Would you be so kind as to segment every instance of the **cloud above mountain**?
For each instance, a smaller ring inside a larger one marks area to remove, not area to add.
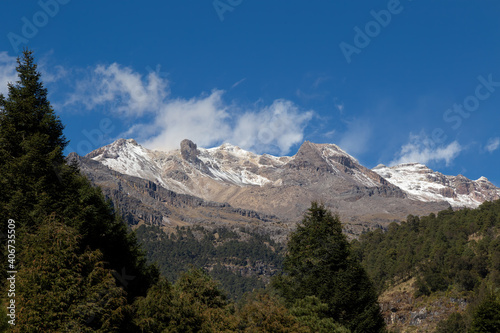
[[[409,138],[409,142],[401,147],[394,160],[390,162],[390,166],[405,163],[409,163],[418,162],[426,165],[433,162],[445,162],[448,167],[454,159],[459,155],[463,148],[456,140],[447,145],[437,144],[423,132],[419,134],[410,134]]]
[[[130,68],[114,63],[107,66],[100,65],[90,70],[88,74],[76,82],[74,91],[65,103],[66,107],[79,105],[89,110],[99,107],[104,107],[115,116],[122,117],[132,123],[122,136],[135,138],[145,146],[153,149],[166,150],[178,148],[180,141],[188,137],[202,147],[209,147],[228,142],[257,153],[268,152],[287,155],[293,145],[302,143],[304,136],[304,129],[315,113],[310,110],[302,110],[291,101],[283,99],[274,100],[270,105],[246,106],[229,103],[224,100],[224,91],[216,89],[189,99],[173,97],[167,80],[153,71],[144,76]]]

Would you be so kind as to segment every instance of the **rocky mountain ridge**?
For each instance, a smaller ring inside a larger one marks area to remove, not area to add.
[[[266,154],[258,155],[227,143],[211,149],[200,148],[190,140],[182,140],[180,149],[167,152],[150,150],[141,146],[132,139],[121,139],[98,149],[83,157],[73,154],[73,158],[77,158],[83,172],[106,191],[107,195],[127,206],[130,223],[155,223],[175,226],[187,223],[220,223],[213,202],[227,209],[254,212],[258,216],[273,216],[266,222],[258,218],[253,221],[255,225],[269,222],[277,228],[285,226],[289,227],[299,220],[313,199],[322,202],[329,208],[339,213],[346,224],[346,230],[357,235],[363,230],[386,225],[393,221],[403,220],[409,214],[422,215],[448,208],[450,204],[455,207],[476,205],[485,200],[492,200],[498,197],[500,190],[483,178],[476,181],[471,181],[462,176],[447,178],[425,167],[416,167],[414,172],[403,166],[389,168],[381,166],[371,170],[363,166],[354,158],[334,144],[317,144],[305,141],[294,156],[278,157]],[[177,197],[196,198],[196,209],[179,211],[177,207],[172,207],[171,198],[173,194]],[[228,211],[223,220],[242,220]],[[149,190],[137,191],[132,189],[145,187]],[[197,210],[196,217],[187,217]],[[427,179],[425,184],[418,176]],[[142,214],[132,213],[139,210]]]
[[[485,177],[481,177],[476,180],[470,180],[462,175],[454,176],[448,176],[432,170],[423,164],[417,163],[408,163],[390,167],[383,165],[376,166],[373,170],[389,182],[399,187],[408,194],[410,198],[423,201],[447,201],[452,207],[461,208],[459,207],[477,208],[482,202],[496,200],[500,198],[500,189],[496,187]]]

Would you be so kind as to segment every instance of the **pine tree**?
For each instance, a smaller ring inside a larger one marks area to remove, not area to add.
[[[174,307],[174,295],[171,284],[165,279],[161,278],[156,284],[149,289],[146,297],[141,297],[136,300],[134,304],[136,309],[135,323],[141,332],[161,332],[167,329],[172,322],[179,321],[178,314]]]
[[[132,321],[131,314],[121,310],[110,315],[108,309],[115,309],[113,300],[125,295],[127,302],[132,303],[137,296],[145,295],[147,290],[158,279],[158,269],[148,264],[134,234],[129,232],[126,225],[113,209],[110,201],[105,199],[100,189],[95,187],[80,173],[76,164],[67,165],[62,152],[67,142],[63,134],[63,126],[47,99],[47,90],[44,88],[31,51],[25,51],[19,59],[17,68],[19,79],[15,84],[10,84],[8,97],[0,96],[0,214],[5,220],[0,224],[2,233],[6,235],[7,219],[14,219],[16,223],[16,249],[20,260],[17,268],[24,281],[32,281],[34,289],[42,276],[36,277],[31,264],[38,258],[36,250],[44,253],[43,260],[56,262],[59,256],[85,261],[83,254],[93,254],[94,259],[99,252],[99,260],[93,263],[97,265],[91,272],[91,281],[86,287],[94,293],[86,296],[87,302],[100,304],[103,295],[112,299],[102,307],[98,306],[87,314],[97,317],[94,323],[108,322],[107,327]],[[78,241],[75,246],[71,245],[71,252],[59,253],[48,243],[39,248],[31,246],[31,235],[49,231],[47,225],[47,216],[52,216],[66,227],[76,232]],[[58,291],[53,295],[56,300],[65,299],[77,280],[85,279],[85,274],[78,271],[79,266],[75,264],[76,276],[67,271],[68,276],[61,278]],[[33,302],[37,292],[43,292],[44,287],[36,291],[27,287],[18,291],[20,297],[28,303]],[[67,330],[67,326],[61,326],[67,320],[55,321],[61,325],[53,330]],[[58,312],[66,307],[53,308],[55,318],[64,314]],[[134,326],[128,325],[119,331],[134,330]],[[69,321],[80,320],[75,311]],[[5,269],[0,282],[5,285]],[[5,250],[2,249],[2,261],[5,262]],[[29,314],[26,320],[33,320]]]
[[[315,296],[306,296],[305,298],[298,300],[290,310],[290,313],[297,318],[298,322],[310,328],[311,332],[322,333],[351,333],[348,329],[335,322],[333,319],[328,317],[328,305],[320,302],[320,300]]]
[[[24,226],[34,226],[38,218],[43,219],[50,211],[52,207],[58,200],[62,185],[55,168],[64,164],[63,150],[67,143],[63,133],[63,126],[60,120],[55,114],[47,98],[47,92],[40,79],[40,74],[37,70],[32,51],[24,51],[23,56],[17,59],[17,69],[19,80],[15,83],[9,83],[7,98],[0,96],[0,211],[10,218],[17,220]]]
[[[310,328],[305,325],[301,325],[298,319],[291,314],[288,310],[278,299],[275,295],[262,291],[257,291],[246,296],[243,304],[237,313],[239,320],[239,332],[257,332],[304,333],[308,333],[312,332]],[[331,333],[338,333],[332,330]]]
[[[480,303],[473,313],[471,327],[469,332],[473,333],[500,332],[500,303],[493,293],[487,296],[485,300]]]
[[[15,330],[21,332],[39,331],[48,332],[71,331],[85,332],[104,331],[110,332],[119,330],[126,313],[130,311],[124,290],[117,286],[110,270],[105,268],[102,259],[102,253],[98,250],[81,252],[78,242],[80,237],[75,229],[60,223],[55,216],[47,217],[45,222],[36,232],[24,238],[26,245],[22,254],[19,259],[24,264],[17,277],[17,285],[18,295],[16,302],[18,306]]]
[[[342,231],[342,227],[338,216],[334,216],[323,206],[314,201],[295,231],[291,234],[288,246],[288,251],[284,261],[284,273],[273,280],[273,284],[290,307],[297,301],[309,296],[316,296],[323,303],[327,304],[329,317],[350,329],[353,332],[381,332],[385,326],[380,310],[374,288],[366,273],[359,262],[351,252],[350,245]]]

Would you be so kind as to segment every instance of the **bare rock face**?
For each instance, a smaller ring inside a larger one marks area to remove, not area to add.
[[[199,152],[197,148],[197,145],[191,141],[187,139],[184,139],[181,143],[180,145],[181,153],[182,158],[187,161],[191,163],[195,163],[199,162],[199,160],[197,156],[199,155]]]
[[[200,152],[197,148],[196,144],[190,140],[184,138],[180,145],[180,152],[183,159],[187,162],[203,172],[204,173],[210,176],[213,176],[209,168],[205,165],[203,161],[198,158]]]

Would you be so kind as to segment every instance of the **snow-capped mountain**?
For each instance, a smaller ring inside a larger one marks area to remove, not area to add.
[[[124,174],[152,181],[166,188],[180,193],[197,195],[208,198],[202,187],[206,187],[208,183],[213,187],[220,187],[235,186],[239,187],[252,186],[272,186],[281,187],[295,183],[292,176],[284,170],[305,168],[309,165],[316,166],[317,171],[323,170],[337,177],[339,182],[362,185],[368,187],[380,187],[388,184],[385,180],[370,170],[359,165],[358,161],[333,144],[324,144],[320,145],[306,142],[295,156],[276,157],[268,154],[258,155],[227,143],[219,147],[209,149],[199,148],[192,142],[188,140],[181,141],[181,149],[167,152],[150,150],[141,146],[133,139],[120,139],[113,143],[89,153],[86,157],[101,163],[113,170]]]
[[[135,220],[168,221],[172,223],[185,223],[186,216],[171,207],[174,197],[185,196],[181,205],[194,203],[199,212],[188,218],[193,221],[212,221],[221,217],[221,213],[204,207],[229,207],[246,216],[274,216],[281,221],[297,221],[313,200],[322,202],[331,209],[338,212],[354,234],[365,228],[373,228],[376,224],[385,225],[393,221],[402,220],[409,214],[421,215],[445,209],[451,205],[455,207],[463,206],[474,207],[484,201],[498,198],[500,190],[483,178],[476,181],[471,181],[462,176],[453,177],[441,175],[419,164],[405,165],[389,168],[382,165],[372,170],[363,166],[354,158],[334,144],[317,144],[305,141],[294,156],[277,157],[266,154],[258,155],[229,144],[210,149],[198,148],[196,144],[188,140],[182,140],[180,149],[166,152],[150,150],[141,146],[133,140],[120,139],[113,143],[98,149],[83,157],[73,155],[79,162],[82,170],[111,197],[122,203],[126,202]],[[153,205],[157,216],[144,217]]]
[[[434,171],[422,164],[416,163],[409,163],[388,167],[382,164],[372,169],[388,181],[404,190],[412,198],[423,201],[447,201],[452,207],[464,207],[475,208],[479,206],[482,202],[495,200],[500,198],[500,189],[495,187],[487,178],[481,177],[475,181],[467,178],[462,175],[454,176],[447,176]]]

